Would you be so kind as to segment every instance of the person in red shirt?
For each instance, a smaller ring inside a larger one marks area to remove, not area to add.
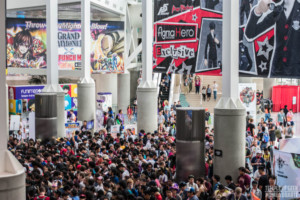
[[[247,172],[246,171],[245,167],[240,167],[239,170],[240,176],[238,178],[238,183],[240,188],[241,186],[243,195],[246,191],[246,189],[249,189],[250,187],[251,179],[249,175],[245,173]]]
[[[45,196],[46,190],[44,187],[40,187],[39,194],[39,196],[34,198],[34,200],[50,200],[50,197]]]

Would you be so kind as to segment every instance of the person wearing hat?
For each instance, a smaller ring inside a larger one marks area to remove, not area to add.
[[[265,161],[263,157],[262,158],[262,153],[260,149],[258,152],[257,150],[256,156],[252,158],[251,163],[251,164],[253,168],[253,173],[255,173],[255,172],[258,168],[259,166],[263,166],[265,165]]]
[[[193,187],[196,193],[199,189],[198,186],[195,182],[194,179],[194,175],[190,175],[189,174],[188,179],[187,187]]]
[[[256,199],[261,199],[262,197],[262,193],[260,189],[258,187],[258,182],[254,180],[253,182],[252,180],[252,188],[250,193],[251,199],[255,200]],[[249,199],[249,196],[248,197]]]
[[[173,198],[177,200],[181,200],[182,199],[180,195],[179,194],[179,187],[177,183],[173,183],[171,188],[170,189],[172,192]]]
[[[221,184],[217,187],[219,188],[214,192],[214,196],[216,200],[219,200],[223,197],[227,197],[230,193],[231,192],[227,189]]]
[[[187,193],[188,199],[191,200],[199,200],[199,199],[196,195],[195,196],[196,192],[194,187],[190,187],[190,188]]]
[[[104,190],[103,185],[103,177],[99,175],[98,176],[96,179],[95,188],[96,192],[101,191],[99,190]]]

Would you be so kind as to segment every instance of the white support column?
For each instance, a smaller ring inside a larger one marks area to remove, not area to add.
[[[220,176],[223,182],[225,176],[229,174],[233,176],[233,180],[236,180],[238,168],[245,165],[245,117],[246,111],[239,99],[238,94],[239,72],[238,74],[239,58],[239,12],[235,12],[239,10],[239,0],[230,0],[223,4],[223,48],[222,46],[223,69],[222,73],[223,75],[222,82],[223,80],[222,97],[214,109],[215,142],[214,143],[215,151],[222,151],[222,156],[215,156],[214,163],[214,173]]]
[[[8,97],[6,89],[6,67],[5,69],[6,63],[6,22],[5,24],[6,18],[6,0],[0,0],[0,32],[1,30],[0,37],[0,88],[0,123],[1,131],[0,150],[6,150],[7,148],[8,134],[8,128],[7,107]]]
[[[83,77],[86,78],[91,78],[90,71],[90,62],[91,42],[90,38],[91,40],[90,17],[90,11],[91,13],[90,4],[90,0],[82,0],[81,3],[81,27],[82,33],[81,31],[82,43],[81,51],[82,53],[82,63]]]
[[[153,8],[152,1],[147,0],[143,0],[142,2],[143,34],[142,43],[143,47],[142,54],[143,58],[142,79],[137,91],[138,113],[138,130],[144,129],[147,132],[152,132],[157,129],[157,88],[154,83],[152,79],[152,70],[153,56],[152,52],[153,44],[152,46],[153,38]]]
[[[47,84],[44,88],[42,92],[45,93],[57,93],[57,136],[60,137],[65,137],[65,118],[64,103],[65,105],[64,98],[64,94],[62,89],[59,85],[58,50],[58,40],[57,36],[58,30],[58,0],[46,0],[46,14],[47,36]]]
[[[0,199],[26,199],[25,186],[25,174],[23,166],[19,163],[17,159],[7,150],[8,134],[8,97],[6,81],[6,18],[6,0],[0,0],[0,67],[0,117],[0,134],[1,138],[0,143],[0,184]]]
[[[118,82],[117,80],[118,85],[117,90],[118,88],[117,101],[117,109],[118,109],[116,113],[118,113],[119,110],[122,110],[124,114],[125,112],[126,114],[127,106],[131,105],[130,104],[130,74],[128,71],[128,63],[127,61],[124,67],[124,73],[122,74],[118,74]],[[128,48],[129,50],[128,40],[131,40],[130,35],[127,34],[131,29],[128,14],[128,10],[126,11],[126,15],[121,19],[125,21],[124,28],[125,26],[125,45],[124,47],[125,57],[126,62],[128,58]],[[126,6],[126,9],[128,9],[128,6]]]
[[[47,35],[47,84],[50,85],[58,85],[58,40],[57,36],[58,28],[58,1],[56,0],[47,0],[46,3],[46,15]]]
[[[91,10],[90,5],[91,5],[90,0],[81,0],[81,26],[82,34],[81,32],[82,41],[82,45],[81,49],[82,55],[82,65],[83,76],[78,84],[78,120],[83,121],[85,120],[90,121],[95,119],[96,100],[95,93],[95,81],[91,78],[90,65],[90,47],[91,49],[90,43],[91,39],[90,18],[90,14]]]
[[[153,53],[152,55],[153,47],[153,8],[152,1],[147,0],[143,0],[142,3],[142,19],[143,23],[142,34],[143,35],[142,40],[142,46],[143,48],[142,53],[143,63],[142,80],[141,85],[146,85],[151,87],[153,86],[152,75],[153,69],[152,71],[153,57]]]

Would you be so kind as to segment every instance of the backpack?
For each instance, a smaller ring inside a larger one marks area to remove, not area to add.
[[[268,133],[264,133],[263,136],[263,142],[268,143],[269,141],[269,137]]]

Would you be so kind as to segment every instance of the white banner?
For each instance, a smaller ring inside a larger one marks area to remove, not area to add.
[[[282,187],[281,194],[281,199],[295,199],[300,197],[299,193],[300,187],[300,154],[296,154],[284,152],[277,150],[273,150],[273,173],[277,178],[277,184],[278,186]]]
[[[20,115],[10,115],[10,131],[16,131],[20,130]]]
[[[120,125],[114,125],[112,126],[111,127],[111,135],[114,139],[115,138],[117,137],[117,133],[120,133]]]
[[[35,137],[35,112],[30,112],[29,115],[29,139],[33,139],[33,140],[37,139]]]
[[[125,130],[130,129],[133,134],[134,135],[138,134],[137,131],[137,124],[126,124],[128,125],[124,125],[124,130],[127,131]]]
[[[99,109],[105,112],[109,111],[108,110],[108,107],[112,107],[112,93],[105,93],[101,92],[97,94],[97,109]]]
[[[244,105],[246,109],[247,112],[250,112],[250,114],[253,118],[255,121],[256,117],[256,84],[254,83],[240,83],[239,86],[239,97],[241,101]]]

